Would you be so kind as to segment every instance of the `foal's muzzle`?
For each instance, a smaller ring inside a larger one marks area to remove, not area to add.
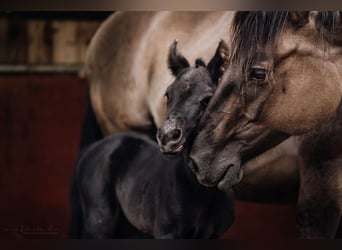
[[[158,129],[157,135],[157,139],[161,152],[165,154],[174,154],[178,153],[182,151],[185,140],[183,137],[183,129],[177,126],[178,125],[174,122],[167,120],[162,127]]]

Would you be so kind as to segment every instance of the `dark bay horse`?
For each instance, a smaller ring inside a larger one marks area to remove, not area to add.
[[[238,12],[233,19],[230,48],[231,52],[229,65],[198,126],[198,131],[190,154],[192,168],[201,184],[212,186],[217,186],[222,189],[229,188],[240,181],[242,173],[246,165],[250,164],[262,153],[288,138],[296,138],[299,155],[301,159],[300,170],[300,187],[298,205],[298,236],[308,238],[334,237],[341,217],[342,201],[342,149],[341,145],[342,119],[341,95],[342,91],[342,12]]]
[[[164,157],[160,152],[156,143],[145,136],[132,133],[120,133],[105,138],[93,144],[82,153],[77,166],[75,178],[74,202],[80,202],[74,207],[80,207],[81,211],[74,211],[76,217],[82,214],[82,219],[71,223],[79,223],[78,230],[73,232],[71,238],[143,238],[147,237],[162,238],[216,238],[220,236],[230,227],[234,220],[233,199],[231,192],[223,192],[214,187],[209,188],[199,184],[194,174],[187,165],[189,142],[181,145],[184,150],[177,159],[171,160]],[[215,90],[218,79],[221,75],[224,62],[221,56],[225,47],[222,40],[215,54],[207,67],[202,59],[197,59],[194,67],[190,67],[189,63],[176,49],[176,41],[172,45],[169,54],[169,67],[177,79],[167,88],[167,113],[171,123],[165,122],[158,134],[158,139],[161,143],[165,139],[178,140],[186,135],[187,139],[191,137],[201,116],[206,108],[206,103]],[[179,119],[178,114],[187,113],[187,119]],[[174,118],[181,123],[173,124]],[[174,149],[173,145],[167,144],[168,148]],[[77,224],[72,227],[77,229]]]
[[[191,63],[201,54],[203,60],[209,62],[221,38],[230,46],[231,34],[230,29],[235,12],[117,12],[103,23],[91,41],[87,55],[85,74],[90,83],[90,96],[91,102],[88,106],[81,139],[81,148],[112,133],[132,131],[146,134],[154,139],[158,127],[162,125],[166,116],[166,102],[164,96],[165,91],[172,81],[172,75],[166,66],[170,42],[177,38],[180,43],[180,50]],[[298,167],[300,163],[297,156],[297,150],[293,149],[297,144],[296,140],[289,140],[273,150],[262,156],[245,168],[244,177],[236,194],[244,200],[282,202],[290,200],[296,200],[297,195],[299,174]]]

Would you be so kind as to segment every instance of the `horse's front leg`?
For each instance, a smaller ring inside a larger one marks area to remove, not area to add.
[[[297,224],[297,236],[300,238],[334,238],[338,227],[341,215],[342,167],[342,161],[338,159],[332,161],[310,165],[304,164],[300,168],[300,189],[298,201]]]

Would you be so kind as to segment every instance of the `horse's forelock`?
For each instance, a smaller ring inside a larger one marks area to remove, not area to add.
[[[332,32],[341,31],[342,27],[342,12],[340,11],[335,11],[333,12],[318,12],[317,16],[316,17],[316,24],[320,27],[325,29],[328,31]]]
[[[287,21],[288,12],[284,11],[259,11],[247,12],[244,11],[236,13],[233,21],[232,30],[233,37],[232,40],[232,47],[231,60],[240,64],[245,68],[252,61],[258,46],[261,46],[267,50],[272,48],[278,35],[282,32],[286,19]]]
[[[298,12],[276,11],[254,11],[250,12],[240,11],[235,14],[232,27],[232,46],[231,61],[240,64],[243,69],[248,67],[253,60],[258,46],[262,47],[266,53],[270,52],[274,46],[277,38],[282,31],[287,20],[292,19],[290,20],[294,26],[300,26],[304,25],[309,17],[308,12]],[[342,46],[342,11],[331,11],[325,12],[317,12],[315,19],[316,26],[321,35],[327,40],[340,46]]]

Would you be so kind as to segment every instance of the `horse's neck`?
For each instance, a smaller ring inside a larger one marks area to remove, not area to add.
[[[285,156],[295,156],[299,154],[299,148],[301,143],[301,139],[300,137],[292,136],[287,139],[278,145],[270,149],[258,156],[254,158],[248,162],[244,165],[244,176],[248,176],[254,174],[255,171],[260,171],[260,169],[267,167],[272,163],[280,159]]]

